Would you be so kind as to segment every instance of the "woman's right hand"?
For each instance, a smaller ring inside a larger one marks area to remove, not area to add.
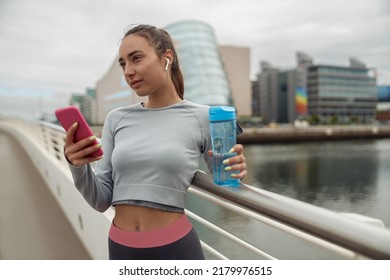
[[[101,143],[90,147],[89,146],[96,138],[95,136],[89,137],[81,140],[75,143],[74,140],[74,135],[77,129],[78,125],[79,124],[75,123],[69,129],[66,134],[64,149],[64,153],[66,158],[68,162],[77,167],[83,166],[84,165],[98,160],[104,157],[95,157],[89,156],[92,152],[96,151],[101,147]]]

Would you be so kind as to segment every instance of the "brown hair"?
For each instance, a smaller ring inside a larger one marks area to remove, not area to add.
[[[133,27],[125,32],[124,38],[127,36],[132,34],[140,36],[146,39],[149,43],[155,49],[156,53],[161,58],[165,52],[169,49],[173,52],[173,61],[171,61],[170,72],[171,70],[171,78],[178,96],[182,99],[184,98],[184,81],[182,73],[180,69],[179,63],[173,41],[171,37],[167,31],[155,27],[150,25],[141,25],[143,24]]]

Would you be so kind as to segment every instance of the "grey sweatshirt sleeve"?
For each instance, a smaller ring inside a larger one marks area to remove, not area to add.
[[[97,162],[95,170],[93,170],[90,164],[80,167],[76,167],[70,164],[69,165],[72,176],[76,187],[91,207],[100,212],[104,212],[111,206],[113,191],[112,168],[111,157],[114,146],[112,127],[109,122],[108,117],[103,128],[102,137],[101,142],[103,146],[104,157]]]

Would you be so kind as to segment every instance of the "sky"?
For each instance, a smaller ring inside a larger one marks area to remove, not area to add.
[[[296,51],[302,51],[310,55],[316,64],[326,64],[348,66],[350,57],[356,57],[365,63],[367,67],[376,68],[378,85],[390,85],[390,0],[384,0],[227,0],[41,0],[0,0],[0,113],[6,114],[10,113],[33,116],[51,112],[57,107],[66,105],[70,93],[83,93],[87,87],[95,87],[97,82],[103,77],[116,58],[118,47],[126,26],[138,23],[150,24],[163,28],[169,24],[184,20],[201,20],[212,26],[219,44],[246,47],[250,48],[250,78],[254,80],[256,75],[260,70],[260,61],[264,60],[281,69],[293,68],[296,64]]]

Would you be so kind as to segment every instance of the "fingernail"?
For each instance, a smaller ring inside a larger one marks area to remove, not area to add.
[[[74,127],[78,126],[78,123],[76,122],[71,126]]]
[[[236,178],[236,174],[231,174],[231,177]]]
[[[225,163],[225,165],[229,163],[229,159],[225,159],[223,162],[224,165]]]
[[[227,171],[229,171],[233,168],[229,166],[227,168],[226,166],[224,170]]]
[[[235,151],[235,149],[233,148],[231,149],[230,149],[229,153],[234,153]]]
[[[96,147],[100,148],[101,146],[102,148],[102,144],[97,144]]]
[[[96,139],[96,136],[92,136],[89,138],[91,141]]]

